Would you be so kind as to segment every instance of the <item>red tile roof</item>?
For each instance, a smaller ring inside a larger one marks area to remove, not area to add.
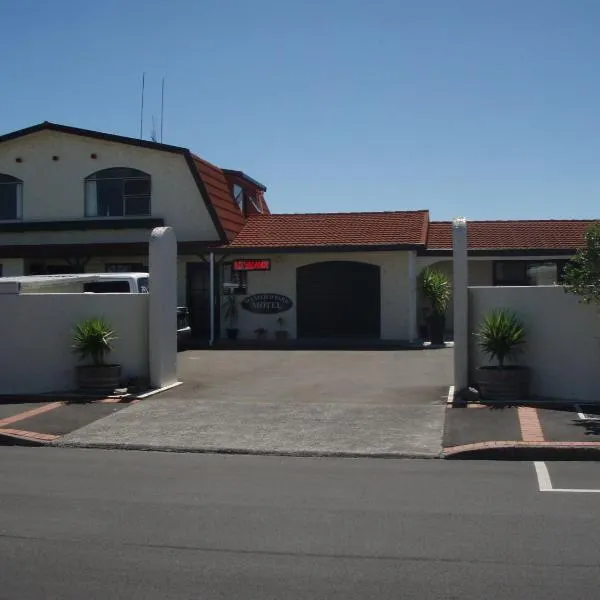
[[[368,246],[372,248],[390,246],[424,246],[426,241],[428,218],[428,211],[389,212],[325,213],[279,214],[251,216],[239,234],[229,246],[235,248],[248,248],[345,247]]]
[[[192,154],[193,161],[204,184],[210,202],[214,208],[218,219],[226,235],[228,240],[233,240],[243,227],[246,221],[242,213],[232,197],[230,192],[229,185],[222,170],[197,156]]]
[[[587,220],[538,220],[522,221],[467,221],[468,249],[513,250],[567,250],[576,249],[582,246],[584,241],[583,235],[587,227],[595,221]],[[440,222],[432,221],[429,225],[427,245],[428,250],[443,249],[452,249],[452,222]]]

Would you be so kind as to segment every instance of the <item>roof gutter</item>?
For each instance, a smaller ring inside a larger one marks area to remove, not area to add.
[[[420,244],[388,244],[384,245],[340,245],[318,246],[257,246],[226,246],[214,249],[215,253],[225,254],[242,253],[250,254],[271,253],[297,254],[306,253],[353,252],[370,252],[393,251],[402,251],[419,250],[424,247]]]

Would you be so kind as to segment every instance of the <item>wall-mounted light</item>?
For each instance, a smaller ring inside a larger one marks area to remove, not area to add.
[[[18,158],[15,158],[15,161],[18,163],[22,163],[23,161],[24,160],[20,157],[16,157]]]
[[[57,161],[59,160],[59,156],[55,155],[53,157],[52,155],[52,159],[53,161]]]
[[[91,159],[97,159],[97,155],[96,153],[92,153],[90,156]]]

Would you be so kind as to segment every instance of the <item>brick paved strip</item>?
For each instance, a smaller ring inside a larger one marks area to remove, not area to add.
[[[524,407],[520,406],[518,409],[518,415],[521,431],[523,441],[528,442],[545,442],[543,433],[536,409],[531,407]]]
[[[0,431],[0,435],[8,435],[12,437],[16,437],[26,439],[30,439],[38,441],[52,441],[58,438],[58,435],[46,434],[41,433],[9,428],[2,428]]]
[[[54,403],[47,404],[37,408],[22,412],[0,420],[0,428],[25,419],[41,414],[45,413],[60,407],[65,404],[62,402],[52,402]]]
[[[596,461],[600,460],[600,442],[536,442],[514,441],[494,441],[469,444],[444,448],[443,457],[447,459],[467,459],[534,460],[581,460],[590,459]]]

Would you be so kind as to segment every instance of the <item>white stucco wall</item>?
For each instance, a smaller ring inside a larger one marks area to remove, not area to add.
[[[600,402],[600,316],[596,307],[580,304],[577,297],[566,293],[561,286],[530,286],[526,287],[473,287],[469,289],[469,329],[472,334],[480,324],[485,314],[495,308],[507,308],[515,312],[523,321],[527,335],[527,344],[524,352],[517,362],[531,368],[531,391],[533,395],[591,402]],[[474,336],[470,334],[470,370],[472,375],[477,366],[489,364],[478,347]]]
[[[271,272],[248,272],[248,295],[263,293],[278,293],[289,297],[295,304],[288,312],[272,315],[254,314],[240,308],[238,325],[240,339],[255,338],[254,331],[261,326],[269,331],[268,337],[272,338],[278,328],[277,319],[280,315],[285,321],[284,328],[288,330],[291,338],[296,338],[296,268],[317,262],[340,260],[363,262],[380,266],[381,296],[381,338],[391,340],[405,340],[409,339],[408,314],[408,253],[403,251],[391,252],[322,253],[284,254],[276,255],[260,254],[261,258],[271,258],[272,264]],[[225,337],[225,328],[229,325],[223,320],[220,333]],[[244,296],[238,296],[239,303],[243,300]],[[230,259],[243,257],[237,256]]]
[[[469,260],[468,267],[469,285],[476,286],[491,286],[493,282],[493,260],[477,260]],[[446,275],[452,284],[453,280],[453,267],[451,259],[445,259],[438,257],[417,257],[417,273],[421,272],[425,267],[429,266],[440,271]],[[446,314],[446,327],[447,331],[451,331],[453,326],[454,300],[452,297]],[[423,304],[422,300],[419,296],[418,305],[417,318],[420,325],[421,317],[421,311]]]
[[[24,295],[0,294],[0,330],[2,334],[0,349],[0,394],[29,394],[70,390],[76,388],[75,367],[79,363],[71,351],[73,326],[85,318],[103,316],[114,328],[119,338],[115,344],[115,350],[108,358],[109,362],[121,363],[124,376],[146,376],[148,372],[148,312],[149,294],[34,294]]]
[[[84,179],[95,171],[112,167],[131,167],[148,173],[152,176],[151,216],[165,218],[165,224],[173,227],[179,241],[216,240],[218,236],[199,191],[183,156],[177,154],[63,133],[42,131],[0,144],[0,172],[17,177],[23,181],[23,221],[83,219],[85,215],[84,190]],[[147,241],[148,231],[124,231],[66,232],[49,232],[18,234],[0,234],[0,245],[10,244],[61,243],[131,241]],[[15,161],[18,156],[23,160],[20,164]],[[54,155],[59,157],[58,161],[51,160]],[[96,159],[90,158],[92,153],[97,155]]]

